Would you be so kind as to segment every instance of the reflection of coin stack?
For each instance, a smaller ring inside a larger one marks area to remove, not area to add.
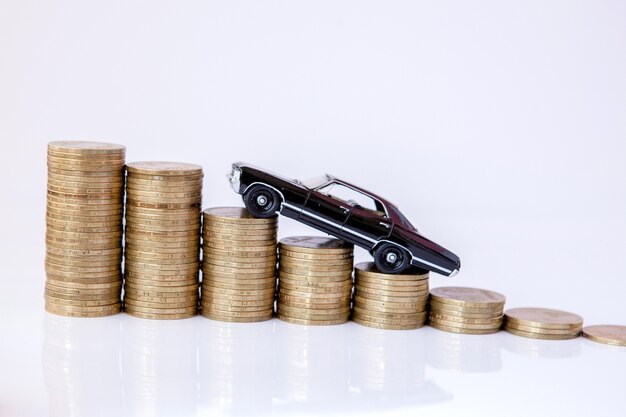
[[[125,245],[125,291],[124,301],[125,311],[133,316],[156,319],[178,319],[190,317],[197,313],[200,236],[200,211],[203,173],[200,166],[190,164],[161,162],[136,162],[127,165],[127,183]]]
[[[115,368],[123,376],[120,385],[123,396],[122,402],[123,412],[118,414],[102,413],[84,414],[80,415],[115,415],[151,417],[158,416],[189,416],[197,414],[198,384],[198,355],[197,326],[193,320],[175,322],[142,320],[126,320],[122,322],[121,344],[122,348]]]
[[[510,333],[520,336],[537,339],[550,339],[554,340],[561,339],[570,339],[578,337],[582,330],[583,322],[583,318],[578,315],[564,311],[541,308],[514,308],[506,311],[505,318],[505,330]]]
[[[331,414],[339,409],[347,402],[349,394],[350,352],[345,327],[330,327],[292,326],[279,322],[275,326],[289,326],[289,329],[279,329],[275,332],[274,365],[274,374],[280,376],[274,380],[274,397],[277,404],[284,404],[285,415],[303,415],[314,406],[318,415]]]
[[[275,373],[273,367],[272,352],[274,352],[274,343],[273,320],[249,326],[206,320],[199,329],[198,349],[201,353],[198,357],[199,385],[198,410],[215,410],[219,406],[219,412],[208,413],[208,415],[218,414],[223,415],[244,416],[277,414],[274,401],[272,377]]]
[[[125,148],[120,145],[90,142],[53,142],[48,145],[48,176],[46,222],[46,256],[45,263],[47,280],[45,289],[46,311],[60,315],[86,317],[98,317],[114,314],[120,311],[123,201],[124,184],[123,171]]]
[[[84,321],[52,315],[45,315],[43,322],[44,339],[41,354],[42,367],[48,401],[48,412],[44,414],[54,417],[83,416],[95,416],[99,415],[118,416],[124,414],[124,394],[121,386],[122,378],[119,367],[120,353],[120,322],[116,320],[94,320]]]
[[[275,270],[276,266],[276,251],[277,217],[265,218],[254,218],[245,208],[229,207],[207,209],[203,213],[203,270],[201,314],[210,319],[233,322],[257,322],[273,318],[273,308],[276,286]]]
[[[419,398],[424,390],[426,363],[426,352],[429,346],[425,341],[425,333],[373,331],[356,325],[354,332],[350,338],[350,385],[368,399],[372,400],[376,398],[378,403],[383,399],[393,398],[398,402],[408,399]]]
[[[292,237],[281,240],[279,247],[279,290],[277,308],[278,318],[291,323],[314,325],[328,325],[344,323],[348,320],[350,309],[350,297],[352,289],[351,273],[353,262],[353,246],[336,238],[306,237]]]
[[[415,329],[423,326],[425,322],[429,290],[428,283],[428,272],[410,270],[399,274],[386,274],[378,271],[373,263],[360,263],[355,266],[355,293],[353,299],[353,321],[366,326],[384,329]]]
[[[505,297],[497,292],[473,288],[459,287],[440,287],[431,290],[429,317],[429,325],[440,330],[458,333],[473,334],[485,334],[498,332],[502,325]]]

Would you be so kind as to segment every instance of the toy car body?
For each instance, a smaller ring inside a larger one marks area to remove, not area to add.
[[[454,276],[460,269],[460,260],[458,256],[421,235],[394,204],[368,191],[342,180],[329,175],[305,182],[285,178],[255,166],[240,162],[232,165],[232,171],[229,175],[229,180],[234,191],[242,195],[245,205],[252,214],[258,217],[269,217],[279,213],[302,223],[368,250],[372,255],[378,269],[387,273],[400,273],[410,266],[414,266],[448,276]]]

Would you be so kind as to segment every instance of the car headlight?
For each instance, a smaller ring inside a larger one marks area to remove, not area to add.
[[[229,181],[231,186],[235,192],[239,193],[240,185],[240,180],[242,172],[242,170],[238,167],[234,165],[233,165],[231,173],[228,176]]]

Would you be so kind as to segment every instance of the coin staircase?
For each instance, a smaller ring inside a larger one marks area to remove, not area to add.
[[[410,330],[428,325],[443,331],[467,334],[489,334],[503,330],[518,336],[547,340],[576,338],[582,335],[597,342],[626,346],[626,327],[609,325],[583,326],[583,318],[575,314],[546,308],[516,308],[504,311],[505,297],[493,291],[463,287],[440,287],[429,290],[429,273],[414,268],[395,275],[380,273],[372,262],[354,265],[354,249],[351,244],[334,238],[311,236],[288,237],[278,241],[278,217],[255,218],[243,207],[221,207],[202,210],[202,167],[192,164],[164,162],[125,162],[125,146],[95,142],[63,141],[48,143],[47,159],[48,173],[46,209],[45,308],[50,313],[72,317],[103,317],[123,312],[144,319],[184,319],[200,314],[209,319],[228,322],[258,322],[274,318],[298,325],[337,325],[350,321],[377,329]]]

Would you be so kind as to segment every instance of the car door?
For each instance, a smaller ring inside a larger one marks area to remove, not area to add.
[[[349,204],[340,201],[318,190],[311,190],[308,198],[299,218],[301,222],[327,232],[338,237],[341,236],[341,230],[349,215],[351,208]]]
[[[390,235],[393,228],[393,223],[384,213],[377,211],[367,209],[360,206],[355,206],[352,209],[343,229],[343,234],[347,236],[351,236],[351,240],[363,247],[372,248],[379,240],[387,238]]]

